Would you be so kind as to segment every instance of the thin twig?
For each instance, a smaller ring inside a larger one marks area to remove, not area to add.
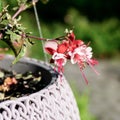
[[[13,15],[12,19],[15,19],[20,13],[26,9],[26,5],[25,4],[21,4],[21,5],[17,12]]]
[[[49,40],[49,39],[37,37],[35,36],[26,35],[26,38],[31,38],[39,40],[45,40],[45,41]]]

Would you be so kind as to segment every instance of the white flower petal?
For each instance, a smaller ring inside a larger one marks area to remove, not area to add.
[[[53,40],[50,40],[46,42],[45,41],[44,48],[50,48],[54,50],[57,50],[58,45],[57,41]]]
[[[87,53],[88,51],[91,52],[92,50],[92,48],[91,47],[87,47],[86,49]]]

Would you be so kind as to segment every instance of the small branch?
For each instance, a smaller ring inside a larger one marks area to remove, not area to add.
[[[45,41],[49,39],[43,38],[41,38],[34,36],[27,35],[26,37],[29,38],[31,38],[39,40],[45,40]]]
[[[21,4],[21,5],[17,12],[13,15],[12,19],[15,19],[20,13],[26,9],[26,5],[25,4]]]
[[[51,40],[57,40],[58,41],[59,40],[60,41],[65,39],[65,36],[62,36],[58,38],[52,39],[45,38],[41,38],[36,36],[27,35],[25,33],[21,34],[17,34],[23,37],[24,38],[30,38],[38,40],[42,40],[46,41]],[[61,39],[60,40],[60,38],[61,38]]]
[[[24,35],[20,35],[27,38],[32,38],[38,40],[42,40],[46,41],[51,40],[58,40],[56,41],[60,40],[58,41],[64,40],[66,38],[65,37],[66,36],[62,36],[62,38],[63,39],[56,38],[54,39],[42,38],[34,36],[27,35],[23,34]],[[64,38],[64,39],[63,38],[64,37]]]

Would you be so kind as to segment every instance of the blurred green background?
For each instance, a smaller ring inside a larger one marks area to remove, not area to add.
[[[48,4],[43,4],[40,0],[37,4],[37,8],[41,25],[43,37],[48,38],[55,38],[64,34],[64,30],[67,28],[73,28],[76,35],[76,38],[84,40],[86,43],[91,42],[91,46],[92,46],[95,58],[102,59],[119,59],[120,57],[120,17],[119,13],[120,9],[119,4],[120,6],[120,1],[118,0],[105,0],[107,1],[99,0],[49,0]],[[38,36],[39,36],[36,22],[34,13],[33,8],[31,8],[26,11],[25,11],[21,14],[22,18],[21,21],[27,29],[25,30],[32,32],[33,35]],[[94,120],[95,118],[89,113],[87,109],[88,101],[88,96],[83,94],[84,95],[79,96],[76,90],[74,90],[81,113],[81,116],[82,120]],[[36,41],[34,46],[29,48],[28,49],[28,55],[35,58],[39,59],[43,59],[43,53],[40,41]],[[16,0],[3,0],[4,4],[9,4],[9,10],[13,15],[15,11],[12,11],[12,7],[16,6],[17,5]]]

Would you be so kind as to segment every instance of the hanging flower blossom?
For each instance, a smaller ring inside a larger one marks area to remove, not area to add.
[[[52,59],[53,59],[55,64],[58,68],[58,72],[63,72],[63,66],[66,64],[67,60],[64,54],[55,52],[52,57]]]
[[[86,47],[86,45],[82,45],[82,46],[76,48],[73,52],[72,54],[71,52],[71,63],[74,64],[80,61],[82,62],[86,62],[87,60],[92,58],[92,51],[91,53],[92,48],[90,47]]]
[[[58,72],[63,72],[63,66],[66,64],[67,60],[65,54],[64,54],[67,49],[67,44],[66,43],[60,44],[58,44],[55,40],[53,41],[49,41],[45,43],[45,48],[46,52],[47,52],[52,55],[52,57],[50,61],[54,63],[58,68]]]
[[[92,59],[92,54],[93,56],[92,49],[92,48],[87,45],[81,40],[76,40],[73,31],[67,31],[67,32],[66,36],[61,38],[59,42],[58,40],[60,39],[48,41],[45,44],[45,48],[46,52],[50,54],[51,56],[52,54],[52,57],[50,61],[55,64],[58,68],[58,72],[63,72],[63,66],[66,64],[67,60],[70,60],[72,64],[78,64],[83,77],[84,77],[84,78],[87,84],[88,82],[83,72],[83,68],[84,69],[86,65],[88,65],[97,73],[93,67],[95,65],[98,63],[96,60]],[[62,39],[64,40],[61,40]]]

